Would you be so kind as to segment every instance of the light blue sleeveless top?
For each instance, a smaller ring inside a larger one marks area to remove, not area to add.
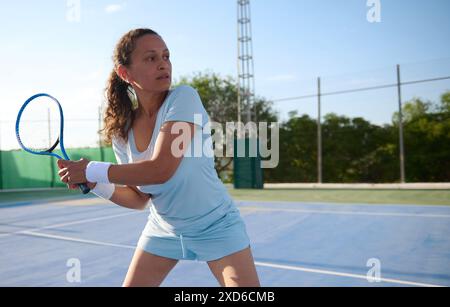
[[[151,141],[148,148],[143,153],[137,150],[132,129],[129,130],[128,139],[126,143],[121,139],[113,138],[112,145],[118,164],[137,162],[151,158],[159,131],[163,123],[167,121],[177,121],[196,123],[196,131],[190,145],[186,150],[185,154],[173,176],[166,182],[162,184],[140,186],[136,187],[144,193],[151,194],[149,222],[153,223],[166,232],[176,234],[197,233],[203,231],[230,211],[236,210],[235,204],[219,177],[214,166],[213,146],[211,136],[210,120],[198,93],[193,87],[186,85],[181,85],[171,90],[158,111],[156,122]]]

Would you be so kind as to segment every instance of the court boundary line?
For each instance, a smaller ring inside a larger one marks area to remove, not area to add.
[[[55,224],[45,226],[36,228],[32,228],[8,233],[0,234],[0,238],[16,235],[19,235],[25,232],[35,232],[46,229],[50,229],[55,228],[69,226],[81,224],[93,222],[110,219],[129,215],[137,214],[141,214],[145,212],[146,211],[132,211],[134,212],[129,212],[118,214],[110,215],[99,217],[87,219],[77,220],[74,221]]]
[[[30,199],[26,200],[21,200],[9,202],[0,202],[0,209],[6,209],[25,206],[38,205],[43,206],[47,206],[55,205],[54,203],[69,201],[76,200],[85,200],[98,198],[95,196],[86,196],[72,195],[68,195],[66,196],[54,197],[37,199],[37,200]]]
[[[274,268],[291,270],[312,273],[328,275],[358,279],[363,279],[368,281],[368,277],[364,275],[355,274],[349,273],[345,273],[333,271],[325,270],[313,269],[295,266],[291,266],[275,264],[262,262],[255,262],[255,264],[262,266]],[[414,282],[395,279],[385,278],[379,278],[380,282],[392,283],[406,285],[422,287],[444,287],[446,286],[424,283]]]
[[[296,212],[300,213],[323,214],[350,215],[375,216],[381,216],[404,217],[413,217],[436,218],[450,218],[450,215],[444,214],[435,214],[405,213],[398,213],[394,212],[390,213],[386,212],[367,212],[363,211],[359,212],[346,211],[332,210],[317,210],[301,209],[279,208],[265,208],[253,206],[240,206],[238,210],[246,211],[244,210],[255,211],[275,211]]]
[[[304,267],[283,265],[276,264],[265,262],[255,261],[255,266],[269,267],[273,268],[312,273],[316,274],[329,275],[340,277],[344,277],[358,279],[363,279],[368,281],[368,276],[363,275],[326,270],[313,269]],[[113,247],[121,248],[126,249],[133,249],[133,250],[137,247],[135,246],[120,244],[111,243],[93,240],[80,239],[78,238],[63,236],[41,233],[33,231],[25,231],[22,235],[34,236],[35,237],[40,237],[65,241],[95,245]],[[384,278],[379,278],[380,282],[390,283],[397,284],[421,287],[445,287],[445,286],[433,284],[424,283],[408,281],[396,279]]]
[[[111,247],[115,247],[127,249],[133,249],[133,251],[136,247],[135,246],[120,244],[104,242],[100,241],[83,239],[79,238],[63,236],[43,233],[34,231],[26,231],[20,234],[25,235],[26,235],[45,238],[54,239],[73,242],[94,245],[106,246]]]
[[[248,200],[233,198],[236,204],[240,204],[241,206],[245,206],[246,202],[248,204],[254,203],[255,204],[261,203],[266,204],[273,204],[275,205],[281,203],[281,204],[298,205],[320,205],[341,207],[342,206],[350,206],[373,207],[397,207],[401,208],[406,207],[432,208],[440,209],[445,208],[450,208],[450,204],[423,204],[401,203],[371,203],[351,202],[347,202],[315,201],[299,201],[267,200]]]

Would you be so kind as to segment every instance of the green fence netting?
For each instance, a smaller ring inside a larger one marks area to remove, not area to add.
[[[27,153],[22,150],[4,151],[0,152],[0,189],[40,188],[59,187],[66,187],[59,179],[58,172],[58,168],[56,164],[57,159],[52,157],[34,155]],[[99,161],[107,161],[117,163],[111,147],[103,148],[66,149],[66,151],[71,160],[78,160],[82,158]],[[57,150],[55,153],[61,155],[61,152]]]

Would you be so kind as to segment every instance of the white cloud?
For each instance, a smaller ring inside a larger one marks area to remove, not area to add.
[[[119,11],[123,9],[123,5],[117,4],[111,4],[106,6],[105,11],[108,13],[114,13]]]

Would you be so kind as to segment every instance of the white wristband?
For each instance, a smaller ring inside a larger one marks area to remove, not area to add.
[[[115,185],[113,184],[111,184],[97,183],[95,187],[91,191],[91,192],[100,197],[107,200],[110,200],[115,190]]]
[[[112,164],[108,162],[104,162],[92,161],[88,163],[86,170],[86,177],[87,181],[94,183],[110,183],[108,177],[108,170],[111,165]]]

